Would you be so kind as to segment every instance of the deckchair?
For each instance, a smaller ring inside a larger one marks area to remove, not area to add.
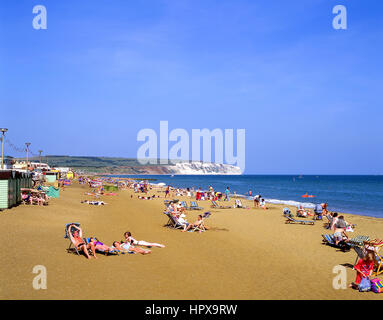
[[[183,207],[187,210],[191,210],[191,208],[187,205],[186,201],[182,201],[180,202]]]
[[[176,229],[182,229],[185,227],[180,223],[178,222],[177,218],[173,216],[167,212],[164,212],[164,213],[169,219],[166,225],[165,226]]]
[[[191,203],[190,208],[194,210],[202,210],[203,208],[204,207],[199,207],[196,201],[191,201]]]
[[[324,244],[329,245],[329,246],[341,249],[342,251],[349,250],[350,250],[351,246],[349,243],[342,241],[337,245],[336,242],[335,238],[333,234],[322,234],[323,240],[322,240]]]
[[[315,221],[311,220],[298,220],[288,216],[284,216],[288,219],[284,222],[288,224],[294,223],[293,224],[295,223],[309,225],[314,225],[315,223]]]
[[[69,223],[65,225],[65,233],[64,238],[69,239],[70,243],[68,248],[67,249],[68,253],[71,249],[72,244],[77,254],[80,255],[76,247],[72,241],[68,233],[68,227],[72,225],[74,225],[78,227],[80,227],[80,223]],[[71,227],[69,232],[73,232],[72,227]]]
[[[219,205],[216,203],[217,202],[213,200],[211,201],[212,203],[211,207],[213,208],[222,209],[229,209],[233,207],[229,206],[225,206]]]
[[[327,215],[325,215],[328,221],[326,228],[326,229],[330,229],[333,222],[333,218],[332,215],[330,219]]]
[[[205,232],[207,230],[204,224],[204,219],[209,218],[211,214],[210,212],[205,212],[203,216],[202,217],[202,221],[199,225],[195,226],[188,231],[192,232],[197,231],[201,232]]]
[[[374,240],[364,242],[365,248],[370,251],[373,251],[374,255],[374,259],[376,270],[376,276],[377,276],[382,273],[383,273],[383,253],[381,253],[383,246],[383,241],[380,239],[372,239]]]
[[[376,268],[376,276],[377,276],[382,273],[383,273],[383,254],[379,252],[382,247],[381,245],[378,250],[375,250],[375,262],[377,267]]]

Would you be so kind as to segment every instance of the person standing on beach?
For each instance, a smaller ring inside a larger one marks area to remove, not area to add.
[[[230,191],[228,186],[225,191],[225,197],[224,201],[229,201],[229,195]]]
[[[168,185],[165,191],[165,199],[169,194],[169,187]]]
[[[256,195],[254,198],[254,207],[257,208],[259,207],[259,203],[261,196],[262,195]]]

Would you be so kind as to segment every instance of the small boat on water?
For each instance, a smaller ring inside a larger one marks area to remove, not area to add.
[[[308,193],[305,194],[300,197],[305,198],[312,198],[316,196],[314,195],[308,195]]]

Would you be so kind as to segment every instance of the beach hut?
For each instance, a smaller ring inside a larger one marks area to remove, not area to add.
[[[68,171],[66,175],[66,178],[69,179],[73,179],[74,178],[74,174],[73,171]]]
[[[20,203],[22,199],[21,198],[21,188],[31,188],[33,183],[32,182],[32,174],[27,172],[22,172],[11,170],[2,170],[0,173],[0,210],[9,208]]]
[[[48,183],[52,183],[56,182],[58,174],[58,172],[56,171],[47,171],[46,173],[45,171],[45,176],[46,180]]]

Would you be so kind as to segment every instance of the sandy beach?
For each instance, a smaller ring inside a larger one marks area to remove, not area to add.
[[[153,200],[141,200],[130,190],[120,190],[117,196],[102,196],[102,200],[109,204],[102,206],[93,206],[79,202],[91,197],[84,195],[90,188],[75,182],[71,186],[60,192],[60,199],[52,199],[47,207],[22,205],[0,212],[0,241],[2,245],[0,272],[0,299],[215,299],[381,299],[381,295],[371,293],[360,293],[351,289],[334,289],[332,283],[335,276],[332,270],[335,265],[344,265],[347,270],[348,283],[355,280],[355,272],[351,268],[356,256],[353,250],[345,253],[322,244],[321,234],[330,232],[323,227],[324,222],[318,222],[313,226],[285,224],[281,205],[269,205],[269,210],[254,209],[252,201],[242,201],[252,209],[211,209],[209,201],[200,201],[199,205],[213,214],[205,222],[211,229],[203,233],[193,232],[182,232],[164,227],[168,219],[163,213],[164,192],[150,192],[162,196]],[[124,231],[131,231],[136,239],[165,244],[167,248],[153,248],[150,255],[130,254],[115,256],[97,255],[97,260],[67,252],[69,241],[64,238],[64,225],[70,222],[80,222],[85,236],[95,236],[107,245],[111,245],[113,241],[122,239]],[[368,235],[372,238],[382,238],[383,219],[345,214],[346,220],[358,226],[351,236]],[[47,270],[47,290],[34,290],[31,283],[36,275],[31,271],[35,265],[44,265]],[[188,222],[194,222],[200,211],[188,211]],[[186,197],[175,198],[189,201]]]

